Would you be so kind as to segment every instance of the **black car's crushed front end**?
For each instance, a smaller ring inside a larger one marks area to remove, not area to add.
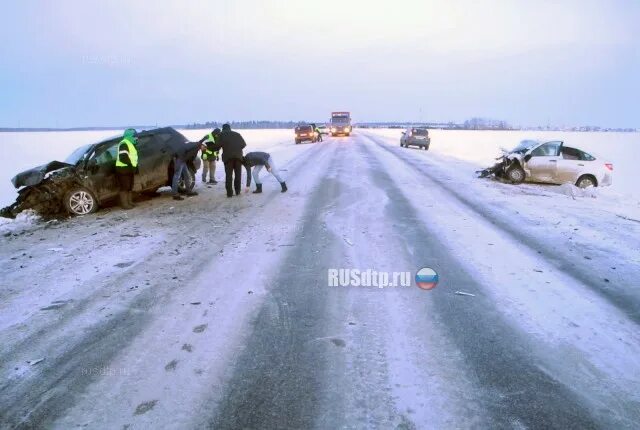
[[[18,196],[15,202],[9,206],[0,209],[0,216],[7,218],[15,218],[17,214],[25,210],[33,210],[46,219],[61,217],[66,215],[62,201],[63,196],[71,187],[79,181],[74,168],[68,164],[58,162],[53,162],[40,167],[51,166],[55,163],[59,163],[63,167],[43,173],[44,169],[37,168],[21,173],[12,179],[13,185],[20,184],[25,185],[18,192]],[[36,181],[41,173],[42,178]]]
[[[72,165],[64,162],[52,161],[52,162],[21,172],[11,179],[11,181],[15,188],[34,186],[42,182],[47,174],[48,173],[67,167],[71,167]]]

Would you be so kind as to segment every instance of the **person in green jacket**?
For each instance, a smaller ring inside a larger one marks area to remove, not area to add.
[[[127,129],[124,133],[123,137],[118,146],[118,152],[115,165],[116,176],[119,186],[119,194],[120,204],[123,209],[130,209],[134,207],[132,196],[132,191],[134,183],[134,176],[138,171],[138,153],[136,148],[137,140],[135,129]]]
[[[322,142],[323,140],[321,131],[315,123],[312,123],[313,130],[315,134],[316,142]]]
[[[199,143],[207,145],[207,149],[202,152],[201,157],[203,165],[202,182],[206,184],[207,175],[209,172],[209,184],[218,184],[215,179],[216,163],[219,159],[219,150],[215,151],[212,148],[221,132],[220,128],[217,128],[202,138]]]

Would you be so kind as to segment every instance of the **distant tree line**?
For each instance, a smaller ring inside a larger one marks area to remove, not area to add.
[[[515,129],[508,123],[502,120],[496,120],[481,118],[471,118],[463,123],[447,122],[387,122],[365,123],[358,123],[356,127],[365,128],[373,128],[380,127],[397,128],[418,127],[422,127],[438,129],[467,130],[511,130]]]

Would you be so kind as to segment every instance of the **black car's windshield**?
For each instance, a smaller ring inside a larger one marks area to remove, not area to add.
[[[539,142],[532,140],[523,140],[511,151],[514,152],[523,152],[538,144]]]
[[[73,151],[67,158],[64,162],[75,165],[76,164],[84,157],[87,152],[93,145],[94,144],[89,144],[82,146]]]

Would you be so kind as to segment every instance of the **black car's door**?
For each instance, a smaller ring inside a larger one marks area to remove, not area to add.
[[[171,136],[169,133],[156,133],[152,134],[146,134],[138,137],[138,145],[137,143],[139,166],[139,172],[134,181],[134,191],[151,190],[166,185],[168,178],[168,170],[173,155],[169,148],[167,143]]]
[[[100,202],[118,194],[118,186],[115,174],[115,164],[117,156],[119,141],[118,139],[100,145],[91,156],[87,163],[87,178],[89,186]]]

